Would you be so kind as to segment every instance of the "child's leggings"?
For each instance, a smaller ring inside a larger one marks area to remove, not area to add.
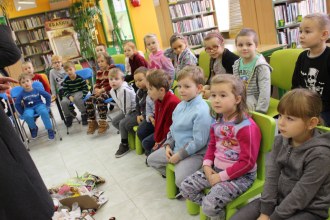
[[[186,178],[181,184],[180,190],[183,197],[192,201],[202,206],[202,209],[205,214],[210,217],[221,216],[225,216],[225,206],[230,202],[246,191],[252,184],[256,176],[256,172],[248,173],[238,178],[231,180],[221,182],[216,184],[212,188],[205,175],[202,171],[198,171]],[[211,188],[209,192],[205,196],[204,189]],[[215,172],[218,172],[217,168]]]
[[[49,112],[45,104],[40,104],[32,107],[26,108],[25,107],[24,111],[23,115],[22,115],[27,124],[28,124],[29,128],[34,129],[36,128],[35,119],[34,121],[34,116],[36,113],[39,114],[43,122],[45,127],[47,130],[52,129],[52,126],[49,114]]]
[[[96,104],[99,115],[99,118],[103,120],[106,120],[107,116],[107,110],[108,112],[107,104],[103,102],[107,99],[110,98],[110,95],[106,93],[102,93],[100,96],[96,97],[95,96],[94,94],[89,97],[86,101],[86,110],[88,117],[89,120],[94,120],[96,119],[95,114],[95,108],[94,103]]]

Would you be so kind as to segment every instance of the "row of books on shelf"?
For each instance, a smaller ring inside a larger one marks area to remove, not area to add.
[[[20,48],[24,56],[30,56],[36,54],[46,53],[50,51],[51,51],[50,45],[49,42],[45,42],[47,41],[43,42],[39,45],[28,45]]]
[[[39,15],[41,16],[38,16],[27,18],[23,20],[11,21],[11,25],[13,30],[16,31],[22,30],[31,29],[38,27],[43,26],[45,22],[45,16],[43,15]]]
[[[30,43],[31,42],[41,40],[47,39],[47,37],[46,33],[44,29],[39,29],[34,31],[30,31],[27,33],[27,37]]]
[[[281,26],[278,21],[280,20],[284,20],[284,25],[293,24],[291,23],[299,22],[301,17],[303,17],[308,14],[319,12],[321,12],[325,13],[326,11],[326,0],[303,0],[303,1],[285,4],[281,5],[277,5],[274,7],[275,19],[277,23],[277,26]],[[300,18],[297,17],[300,16]]]
[[[212,4],[208,1],[210,0],[204,0],[200,1],[195,1],[187,3],[182,4],[172,5],[169,8],[170,14],[172,19],[180,17],[193,15],[197,13],[205,12],[213,10]]]
[[[286,44],[292,47],[295,47],[299,45],[299,28],[297,27],[292,29],[287,28],[282,30],[278,32],[278,39],[280,44]]]
[[[204,37],[211,31],[206,31],[208,32],[203,32],[192,35],[187,36],[186,39],[188,43],[189,46],[198,46],[203,44],[203,41]]]
[[[46,54],[39,57],[33,57],[25,58],[26,61],[30,61],[34,67],[36,72],[43,71],[45,70],[45,68],[51,67],[51,61],[52,53],[48,53],[50,54]]]
[[[197,29],[200,29],[214,27],[215,25],[214,20],[214,16],[212,15],[207,15],[209,16],[205,16],[191,19],[187,20],[179,21],[172,24],[173,26],[174,32],[182,33],[187,32],[193,31]]]

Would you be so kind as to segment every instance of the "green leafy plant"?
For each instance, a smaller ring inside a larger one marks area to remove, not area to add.
[[[95,2],[91,0],[76,0],[72,5],[70,9],[70,14],[73,21],[75,31],[77,32],[78,38],[80,45],[81,52],[83,57],[87,58],[91,58],[96,56],[94,48],[96,47],[97,39],[96,22],[100,22],[101,10],[97,7]]]

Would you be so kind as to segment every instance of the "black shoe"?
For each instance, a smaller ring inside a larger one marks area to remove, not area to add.
[[[82,125],[86,126],[84,125],[88,125],[87,117],[88,119],[87,114],[83,114],[81,115]]]
[[[149,166],[149,165],[147,161],[148,157],[146,157],[145,163],[148,168]]]
[[[70,109],[70,112],[73,117],[76,117],[77,115],[77,114],[74,109]]]
[[[68,116],[70,117],[66,117],[65,120],[66,124],[65,122],[66,127],[71,127],[72,126],[72,122],[73,120],[72,116]]]
[[[129,152],[129,147],[127,143],[126,144],[120,143],[119,148],[115,154],[115,157],[118,158],[122,157],[123,156]]]

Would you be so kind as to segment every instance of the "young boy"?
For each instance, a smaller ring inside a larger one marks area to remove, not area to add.
[[[116,103],[121,111],[120,114],[113,118],[112,122],[113,126],[117,128],[120,132],[121,136],[121,142],[119,148],[115,154],[115,157],[118,158],[123,156],[129,152],[128,139],[128,132],[132,130],[133,126],[137,125],[137,116],[139,115],[136,109],[136,104],[135,100],[136,96],[134,89],[124,81],[124,74],[121,70],[117,68],[112,68],[109,73],[109,82],[111,87],[110,94],[113,99]]]
[[[176,184],[179,187],[182,181],[188,176],[200,169],[208,140],[209,134],[209,129],[211,125],[212,119],[209,113],[210,112],[208,104],[203,100],[200,94],[203,88],[204,82],[204,74],[202,68],[195,66],[185,66],[177,75],[179,93],[182,99],[173,112],[172,117],[173,122],[168,133],[162,148],[150,154],[148,158],[148,164],[158,170],[164,175],[167,163],[176,164],[175,170]]]
[[[172,114],[175,108],[180,101],[180,99],[175,96],[170,90],[170,84],[171,80],[169,76],[164,70],[158,69],[159,70],[154,70],[150,72],[147,76],[148,86],[148,94],[150,98],[154,101],[155,105],[155,111],[154,122],[153,122],[155,129],[153,137],[155,142],[155,144],[151,146],[143,145],[143,147],[147,155],[161,147],[163,143],[166,139],[166,136],[172,123]]]
[[[51,97],[48,93],[43,90],[40,90],[32,87],[31,74],[24,73],[19,76],[18,80],[23,89],[21,93],[18,96],[15,101],[15,106],[20,115],[22,115],[29,127],[31,132],[31,136],[33,139],[37,137],[38,129],[35,123],[34,114],[36,113],[40,115],[45,127],[48,131],[48,137],[51,141],[55,137],[50,118],[48,109],[51,103]],[[46,106],[41,99],[42,95],[46,100]],[[24,103],[24,109],[22,106],[22,100]]]
[[[314,13],[315,14],[310,14],[304,17],[300,25],[300,43],[303,48],[310,48],[302,52],[299,56],[297,61],[292,79],[292,89],[300,87],[315,91],[321,95],[323,106],[323,110],[321,114],[326,126],[330,126],[330,49],[326,46],[326,42],[329,38],[330,22],[328,14]]]
[[[22,66],[22,72],[25,73],[30,74],[32,79],[32,81],[38,81],[42,83],[45,90],[47,92],[50,94],[51,94],[49,83],[44,80],[40,74],[35,74],[34,72],[34,68],[31,62],[29,61],[25,61],[24,63],[23,61],[21,68]]]
[[[64,115],[66,119],[66,126],[69,127],[72,125],[72,115],[71,115],[69,107],[72,101],[75,105],[76,105],[81,113],[82,125],[86,125],[88,124],[87,119],[87,117],[85,105],[83,100],[86,95],[87,95],[88,91],[88,87],[85,80],[80,76],[75,73],[75,64],[69,61],[64,64],[64,69],[67,73],[68,75],[69,76],[64,79],[63,84],[63,98],[61,102],[61,105],[64,112]]]
[[[57,92],[58,92],[59,98],[61,101],[63,97],[63,82],[67,74],[64,69],[62,65],[62,57],[58,55],[53,55],[51,59],[52,63],[52,67],[53,67],[50,71],[49,76],[51,89],[52,99],[56,97]],[[69,106],[70,111],[72,115],[76,116],[77,114],[74,110],[74,105],[71,103]]]
[[[258,41],[257,34],[253,29],[243,28],[237,35],[235,41],[236,47],[240,58],[236,60],[233,66],[233,74],[240,77],[244,81],[246,86],[247,98],[247,103],[249,110],[258,112],[262,113],[266,113],[268,110],[270,98],[271,87],[270,74],[272,69],[261,54],[257,54],[256,49],[258,45]]]

